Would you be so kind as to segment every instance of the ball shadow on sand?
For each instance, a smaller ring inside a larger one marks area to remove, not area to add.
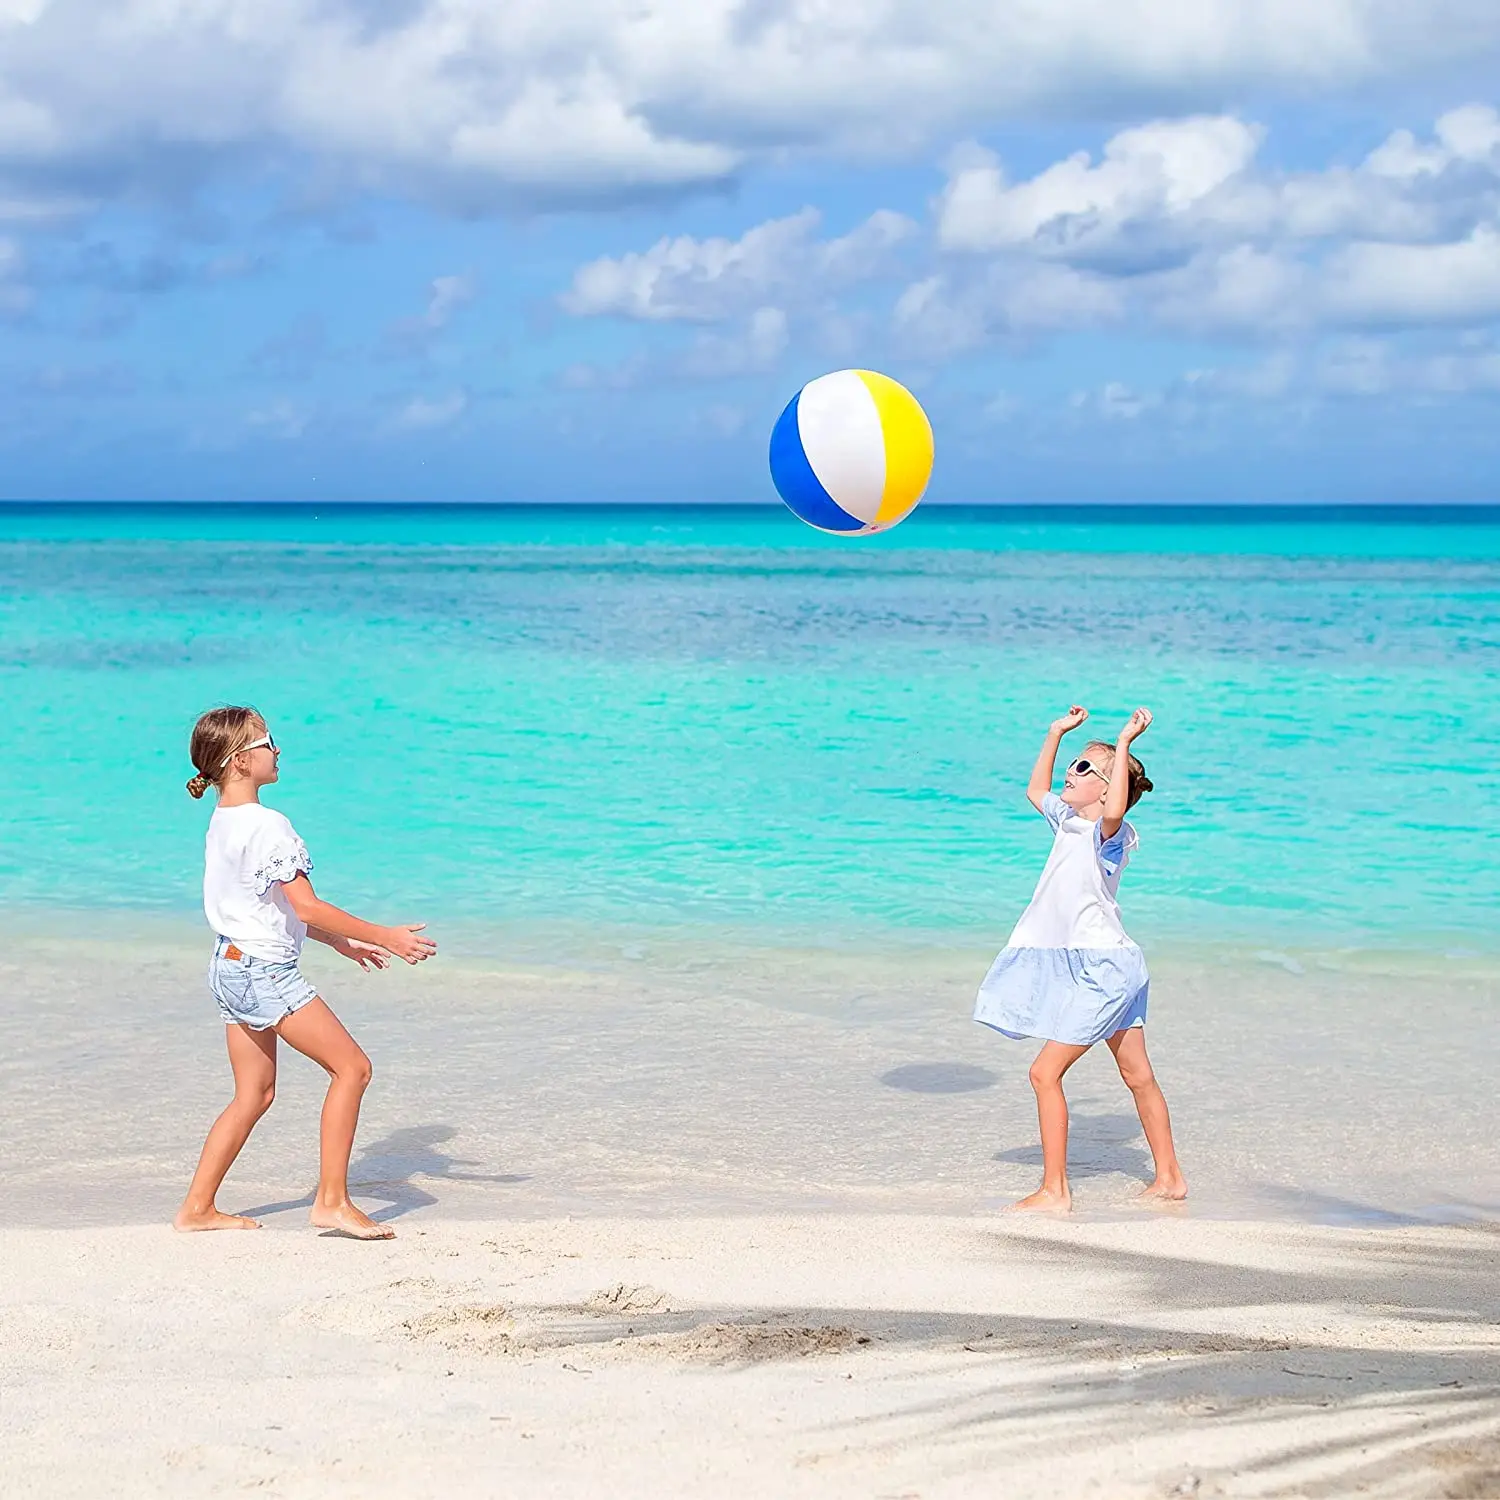
[[[887,1087],[908,1092],[931,1094],[952,1094],[976,1091],[994,1086],[998,1081],[998,1075],[988,1069],[964,1063],[933,1062],[901,1065],[881,1075],[879,1081]]]

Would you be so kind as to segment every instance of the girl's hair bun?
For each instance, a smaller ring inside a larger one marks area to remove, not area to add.
[[[1154,783],[1147,777],[1143,775],[1138,779],[1139,792],[1143,794],[1154,790]]]
[[[258,733],[264,733],[264,720],[255,709],[247,706],[227,706],[208,711],[199,717],[192,732],[189,755],[198,772],[186,784],[186,790],[195,800],[203,797],[210,786],[220,786],[228,760]]]
[[[1153,790],[1153,783],[1146,775],[1142,764],[1136,756],[1127,752],[1126,760],[1128,785],[1127,808],[1133,808],[1139,800],[1141,796]],[[1116,747],[1103,740],[1089,741],[1088,748],[1097,750],[1109,758],[1112,767],[1116,756]]]

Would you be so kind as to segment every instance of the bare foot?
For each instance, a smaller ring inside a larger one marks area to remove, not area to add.
[[[179,1233],[222,1230],[241,1230],[262,1228],[259,1222],[249,1217],[226,1214],[212,1207],[206,1211],[190,1211],[185,1205],[174,1218],[173,1227]]]
[[[1060,1192],[1044,1188],[1008,1206],[1006,1212],[1044,1212],[1062,1215],[1067,1214],[1071,1211],[1071,1194],[1065,1186]]]
[[[1185,1179],[1178,1170],[1168,1174],[1158,1175],[1156,1179],[1138,1195],[1141,1199],[1174,1202],[1179,1202],[1185,1199],[1188,1191]]]
[[[330,1208],[315,1204],[310,1212],[309,1221],[314,1228],[335,1231],[360,1240],[394,1239],[395,1234],[392,1229],[373,1220],[349,1200]]]

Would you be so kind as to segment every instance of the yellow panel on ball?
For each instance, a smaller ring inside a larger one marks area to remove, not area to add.
[[[894,526],[918,504],[929,482],[934,460],[934,442],[931,426],[920,404],[903,385],[878,372],[862,370],[858,371],[877,407],[884,439],[887,477],[875,523],[881,527]]]

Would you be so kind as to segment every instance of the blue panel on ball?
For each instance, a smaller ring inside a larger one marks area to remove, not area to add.
[[[798,397],[794,397],[784,410],[773,429],[770,445],[770,470],[776,489],[790,509],[807,523],[822,530],[836,532],[855,532],[865,529],[865,523],[841,509],[824,489],[811,468],[802,445],[798,424]]]

